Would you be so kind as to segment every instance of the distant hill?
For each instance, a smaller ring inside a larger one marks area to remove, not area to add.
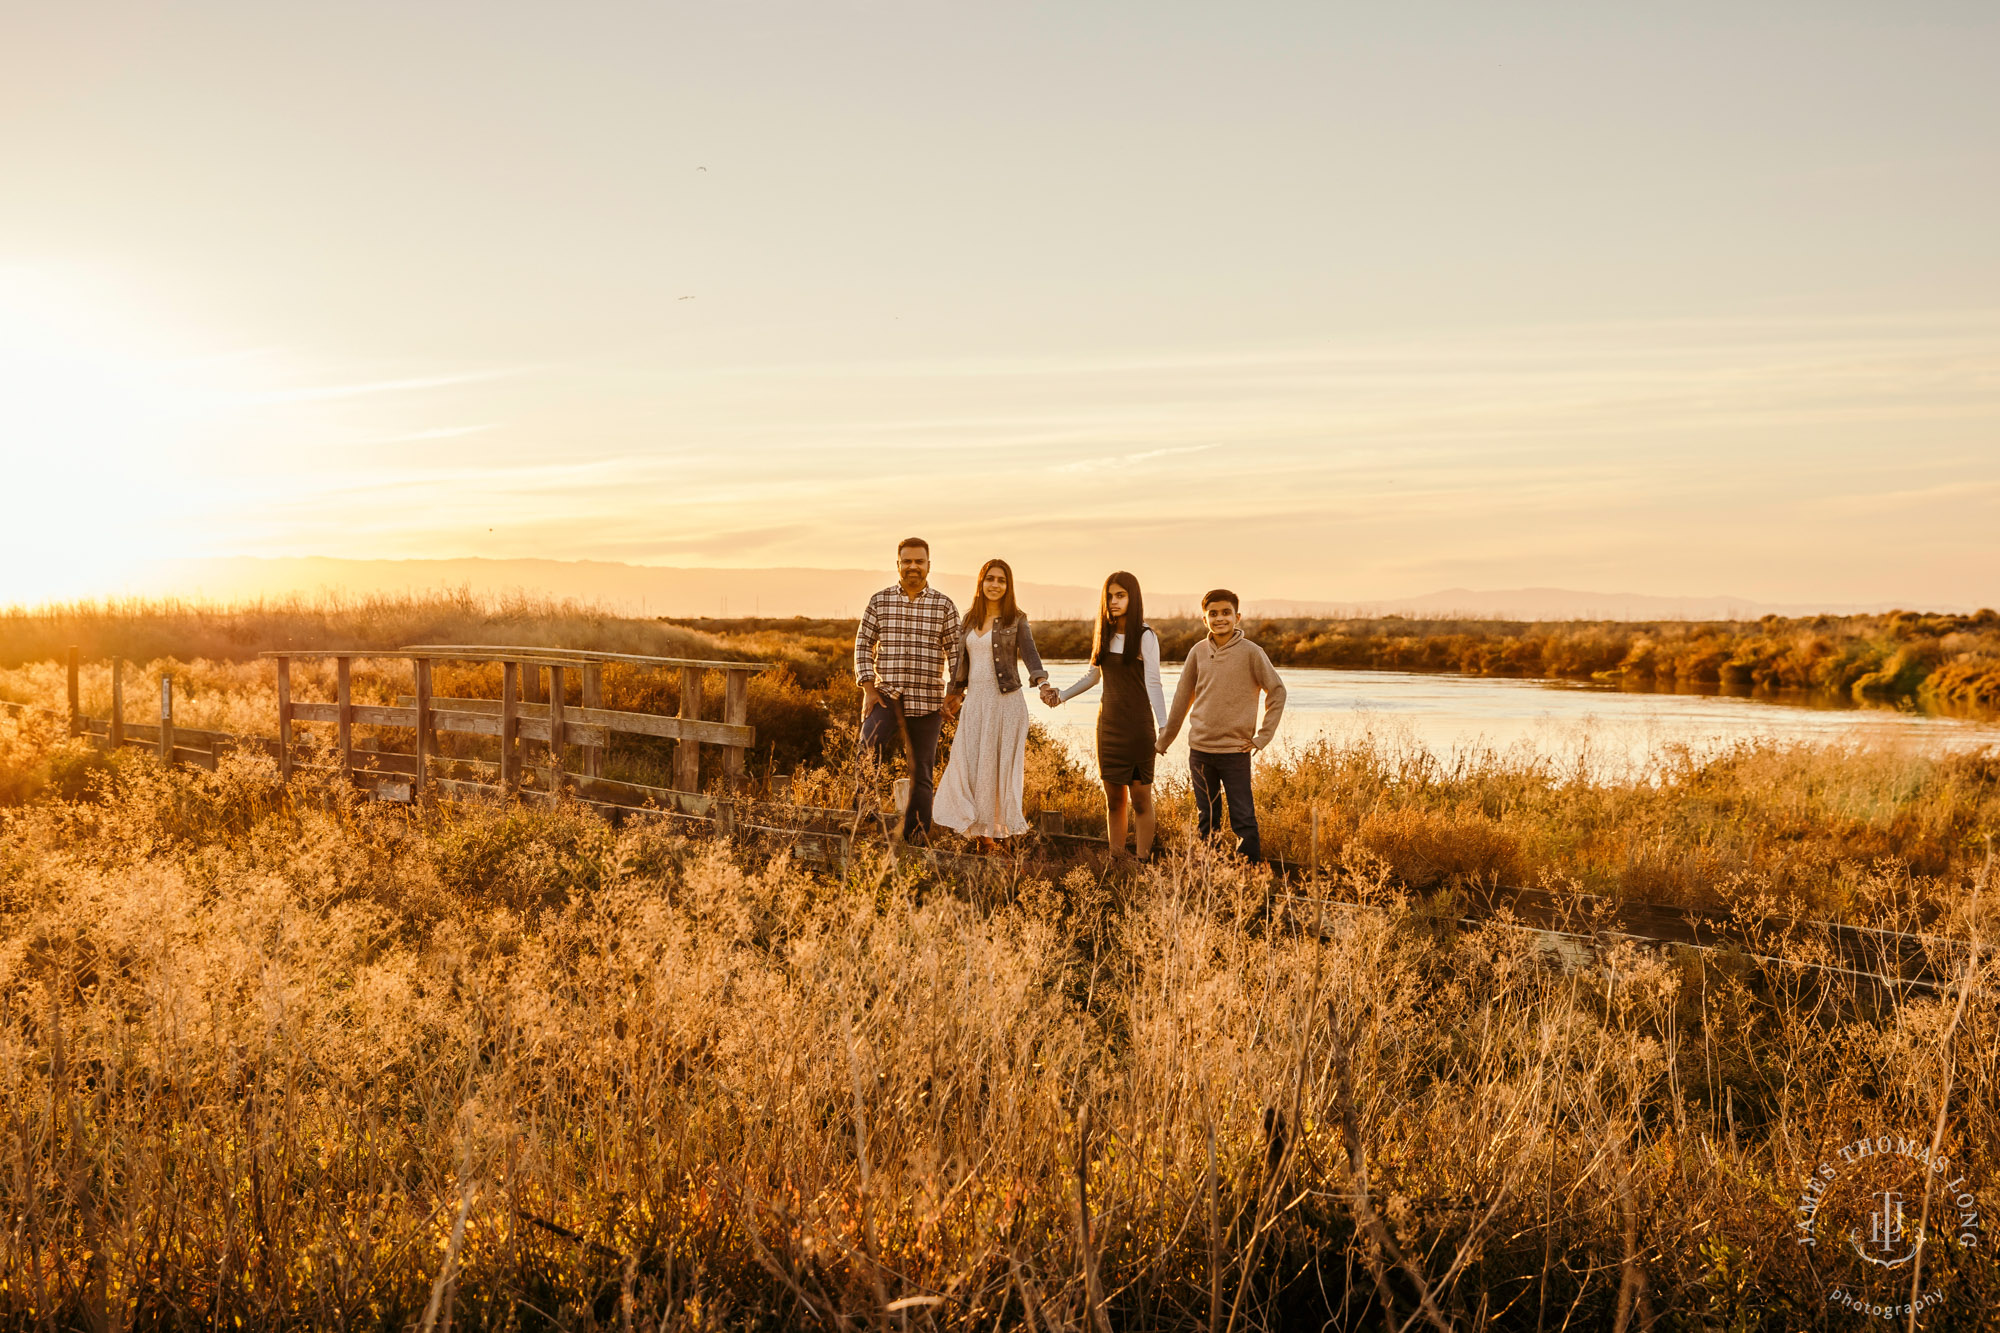
[[[1778,604],[1731,596],[1679,597],[1631,593],[1602,593],[1558,588],[1542,587],[1506,590],[1453,588],[1418,596],[1362,602],[1266,600],[1254,603],[1258,615],[1316,617],[1403,615],[1431,618],[1534,620],[1583,619],[1637,621],[1678,619],[1697,620],[1748,620],[1767,615],[1862,614],[1895,609],[1888,604]]]
[[[888,570],[795,568],[725,569],[646,566],[616,562],[507,559],[354,560],[317,557],[277,558],[236,557],[160,563],[122,592],[146,596],[181,596],[228,602],[317,594],[359,597],[464,588],[487,598],[520,595],[576,600],[625,615],[850,617],[857,615],[870,594],[892,582]],[[1561,620],[1753,619],[1766,614],[1862,613],[1892,609],[1889,604],[1775,604],[1728,596],[1674,597],[1632,593],[1604,593],[1544,587],[1508,590],[1448,589],[1418,596],[1360,601],[1250,597],[1245,610],[1255,617],[1343,617],[1400,614],[1437,618]],[[1079,585],[1023,583],[1019,598],[1031,615],[1043,619],[1087,617],[1096,604],[1097,588]],[[1148,590],[1148,611],[1161,616],[1193,612],[1199,593]],[[961,602],[969,592],[972,571],[946,571],[933,575],[936,585]]]

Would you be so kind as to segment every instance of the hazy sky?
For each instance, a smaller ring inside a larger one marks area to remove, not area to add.
[[[595,557],[656,564],[886,566],[896,537],[918,531],[952,570],[1001,553],[1028,579],[1089,583],[1116,566],[1176,589],[1226,582],[1253,596],[1353,599],[1532,584],[1789,601],[2000,602],[2000,8],[1989,4],[1360,5],[1251,3],[360,3],[0,4],[0,449],[10,499],[0,529],[0,600],[109,589],[155,557],[242,554]]]

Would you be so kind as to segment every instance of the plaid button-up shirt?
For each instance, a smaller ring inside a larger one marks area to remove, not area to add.
[[[950,598],[928,585],[914,600],[904,594],[900,586],[892,586],[871,596],[856,634],[854,666],[857,683],[875,682],[884,694],[901,698],[906,715],[921,716],[935,711],[944,705],[947,680],[956,666],[956,657],[961,648],[959,614]]]

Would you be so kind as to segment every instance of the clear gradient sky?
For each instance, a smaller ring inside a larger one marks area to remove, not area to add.
[[[886,567],[895,537],[921,531],[952,570],[1004,553],[1026,579],[1086,583],[1121,565],[1162,587],[1234,584],[1248,595],[1349,600],[1529,584],[1801,602],[1994,603],[2000,583],[2000,6],[1977,4],[1340,5],[1321,3],[400,3],[0,4],[0,601],[113,590],[157,557],[256,555],[592,557],[671,565]]]

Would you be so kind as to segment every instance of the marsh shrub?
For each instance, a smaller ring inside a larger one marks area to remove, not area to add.
[[[1457,881],[1519,883],[1525,869],[1517,841],[1483,812],[1463,805],[1440,811],[1407,808],[1373,811],[1363,818],[1354,835],[1355,844],[1381,858],[1404,884],[1419,889]]]
[[[1620,1306],[1695,1327],[1788,1329],[1820,1317],[1826,1296],[1792,1236],[1794,1187],[1835,1142],[1878,1125],[1928,1130],[1946,1109],[1945,1147],[1992,1210],[2000,1174],[2000,1028],[1990,989],[1883,996],[1804,967],[1703,964],[1620,942],[1570,970],[1504,924],[1465,930],[1406,898],[1386,866],[1354,847],[1321,885],[1351,907],[1270,911],[1266,874],[1190,847],[1136,877],[1080,866],[976,895],[917,861],[809,871],[775,845],[687,837],[661,824],[613,830],[580,809],[380,809],[239,760],[217,775],[159,772],[137,754],[95,805],[40,797],[0,817],[0,1322],[27,1327],[413,1327],[438,1288],[456,1326],[543,1328],[899,1327],[902,1311],[942,1328],[1075,1327],[1188,1328],[1398,1327],[1427,1301],[1456,1327],[1610,1327]],[[1940,1317],[1968,1328],[2000,1299],[1990,1251],[1947,1254]],[[1992,930],[1990,903],[1959,893],[1936,925],[1950,935]],[[1442,825],[1494,818],[1462,800],[1437,812]]]

